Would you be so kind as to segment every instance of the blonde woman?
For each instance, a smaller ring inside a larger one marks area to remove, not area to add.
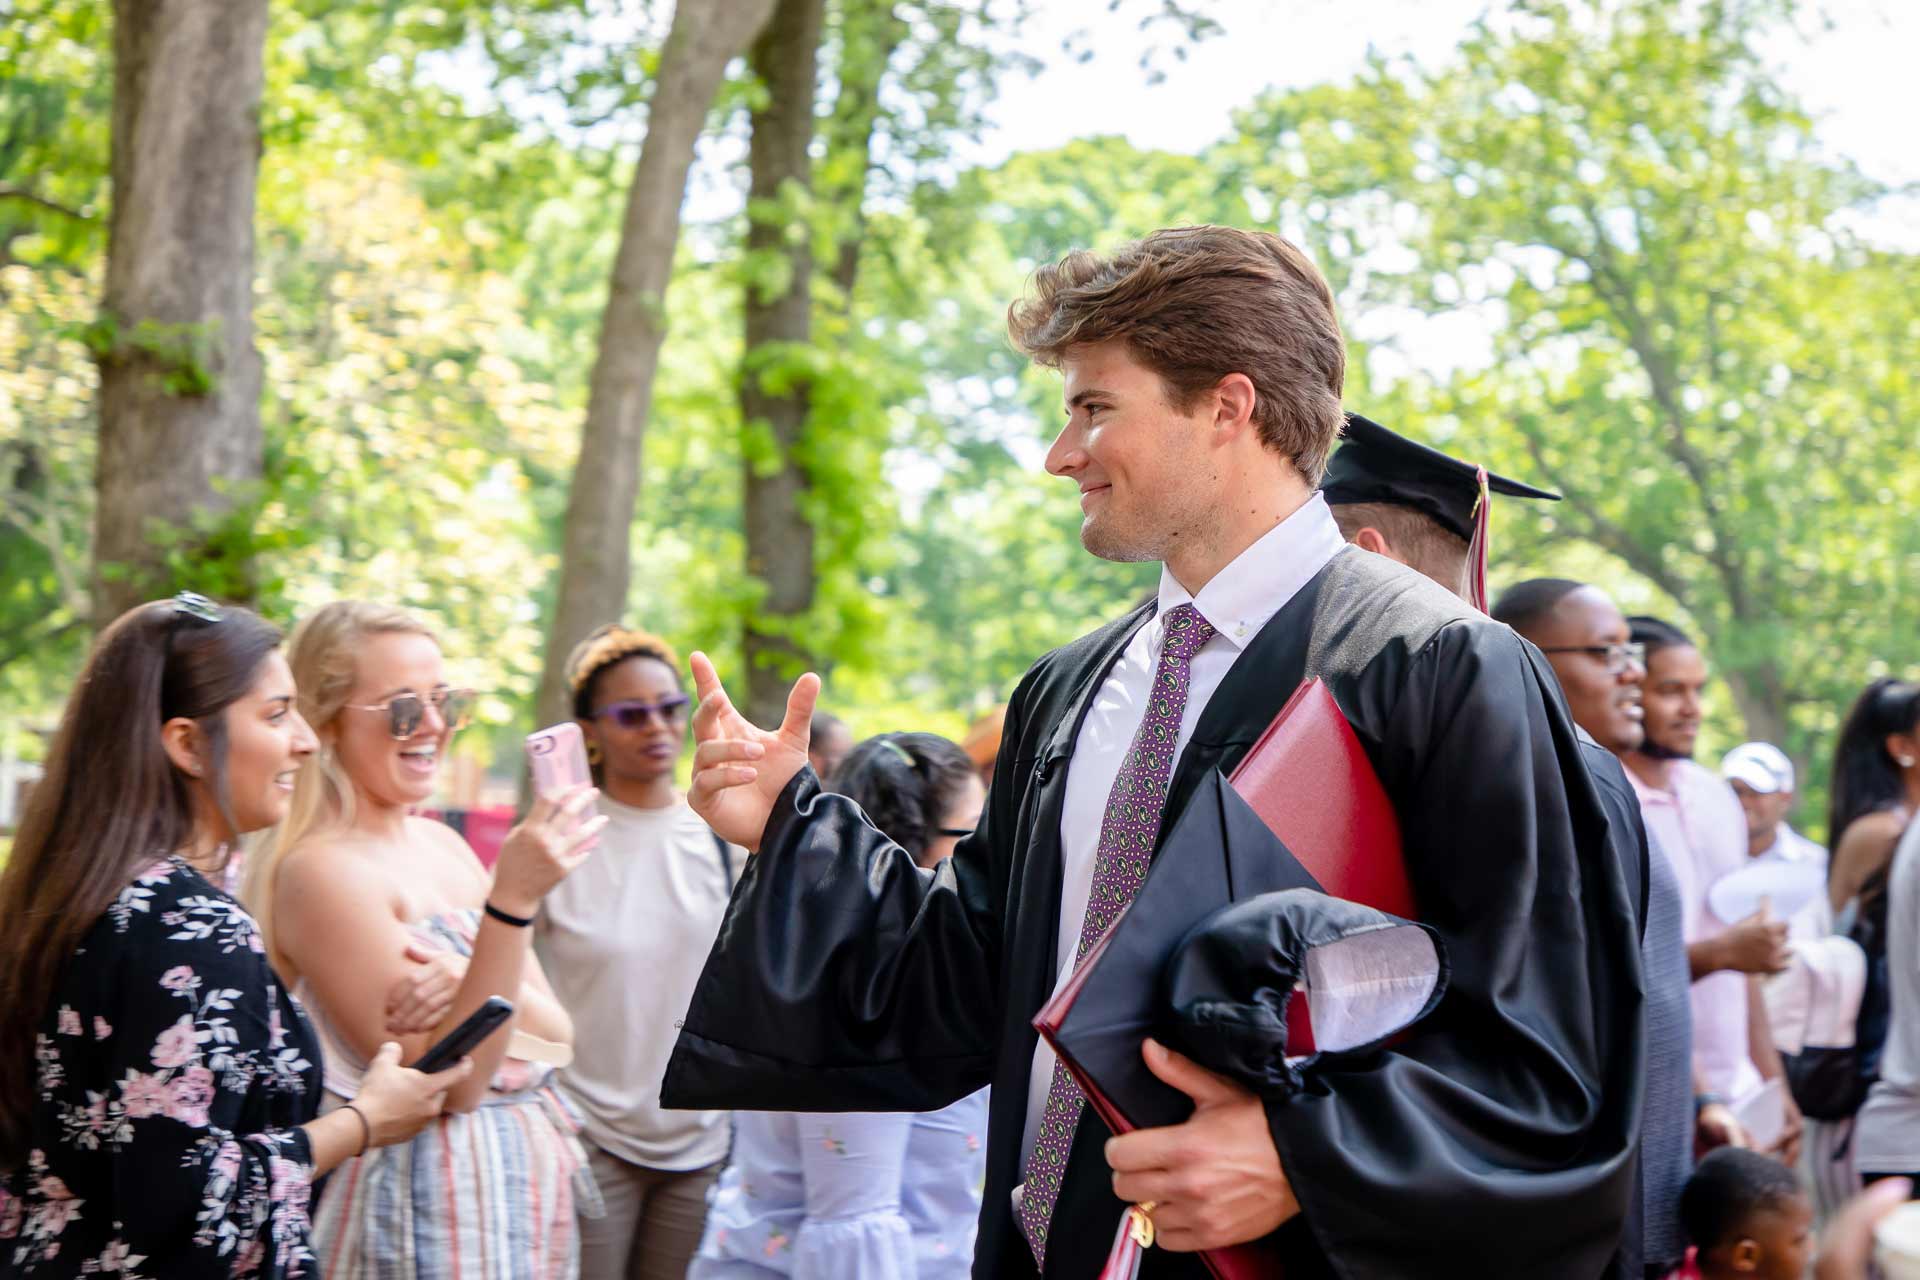
[[[422,1280],[557,1280],[578,1273],[577,1212],[598,1207],[573,1117],[549,1086],[553,1061],[564,1061],[574,1031],[530,951],[530,924],[547,892],[589,856],[605,819],[589,816],[596,795],[590,787],[540,802],[506,840],[491,876],[452,829],[409,812],[432,795],[443,750],[464,720],[471,694],[448,686],[439,645],[426,626],[397,608],[349,600],[325,606],[296,628],[289,652],[303,712],[320,741],[319,760],[298,783],[292,811],[275,845],[249,868],[249,888],[276,967],[303,997],[326,1046],[325,1091],[335,1105],[355,1097],[364,1067],[383,1038],[398,1038],[409,1062],[493,995],[514,1001],[516,1016],[474,1050],[475,1072],[447,1095],[447,1116],[413,1142],[350,1161],[329,1182],[315,1215],[314,1247],[329,1280],[375,1276]],[[434,957],[455,988],[422,1018],[435,1024],[393,1037],[395,992],[418,991],[421,960]]]

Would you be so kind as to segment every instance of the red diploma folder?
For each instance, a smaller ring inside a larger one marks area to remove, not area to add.
[[[1229,783],[1291,852],[1324,893],[1410,920],[1418,919],[1404,865],[1397,817],[1353,730],[1325,685],[1315,678],[1302,684],[1232,773]],[[1289,1011],[1289,1055],[1304,1055],[1314,1051],[1305,992],[1295,991]]]
[[[1136,897],[1033,1020],[1104,1122],[1115,1134],[1180,1122],[1191,1113],[1191,1102],[1150,1075],[1139,1057],[1140,1042],[1157,1024],[1160,970],[1191,928],[1231,902],[1282,889],[1309,888],[1407,919],[1416,919],[1394,811],[1358,739],[1325,685],[1316,679],[1303,682],[1224,784],[1215,772],[1197,789]],[[1273,1280],[1282,1274],[1277,1252],[1269,1240],[1206,1252],[1202,1258],[1218,1280]],[[1313,1052],[1305,992],[1295,990],[1288,1011],[1289,1057]]]

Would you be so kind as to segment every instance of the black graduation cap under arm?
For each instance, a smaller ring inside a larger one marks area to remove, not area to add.
[[[1348,414],[1341,444],[1328,466],[1322,490],[1329,505],[1380,503],[1409,507],[1422,512],[1459,537],[1471,540],[1475,526],[1475,508],[1480,496],[1477,464],[1464,462],[1402,436],[1359,414]],[[1505,496],[1558,501],[1561,495],[1493,474],[1487,475],[1490,492]]]

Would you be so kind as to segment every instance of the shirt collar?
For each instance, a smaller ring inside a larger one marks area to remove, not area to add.
[[[1623,770],[1642,805],[1653,804],[1677,804],[1676,791],[1652,786],[1644,781],[1634,769],[1626,767],[1623,760]],[[1668,771],[1668,780],[1671,785],[1674,781],[1674,772],[1670,765]]]
[[[1244,550],[1210,580],[1195,597],[1185,590],[1163,564],[1158,596],[1157,617],[1183,603],[1192,603],[1223,640],[1243,651],[1268,621],[1346,546],[1322,494],[1315,492],[1310,500]]]
[[[1624,769],[1643,804],[1670,804],[1680,809],[1691,811],[1716,802],[1724,795],[1724,799],[1737,807],[1737,803],[1727,783],[1715,772],[1690,759],[1671,759],[1666,762],[1666,788],[1646,785],[1631,768]]]
[[[1778,827],[1773,845],[1758,856],[1763,857],[1776,857],[1789,862],[1799,862],[1813,860],[1822,850],[1811,841],[1803,837],[1783,820]]]

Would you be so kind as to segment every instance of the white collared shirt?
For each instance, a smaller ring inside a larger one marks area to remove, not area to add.
[[[1777,827],[1775,842],[1767,849],[1753,856],[1754,861],[1776,861],[1786,863],[1806,863],[1825,868],[1828,860],[1828,852],[1824,847],[1801,835],[1783,820]]]
[[[1188,696],[1176,741],[1176,762],[1188,743],[1205,708],[1242,652],[1272,617],[1347,546],[1322,496],[1316,492],[1309,501],[1238,555],[1193,596],[1163,566],[1156,613],[1134,633],[1089,706],[1070,764],[1061,819],[1062,883],[1055,991],[1071,974],[1090,895],[1096,851],[1110,793],[1124,757],[1143,719],[1145,701],[1160,657],[1165,629],[1160,621],[1170,609],[1189,601],[1217,631],[1192,658]],[[1056,1058],[1043,1038],[1034,1055],[1022,1155],[1023,1168],[1042,1118]]]

